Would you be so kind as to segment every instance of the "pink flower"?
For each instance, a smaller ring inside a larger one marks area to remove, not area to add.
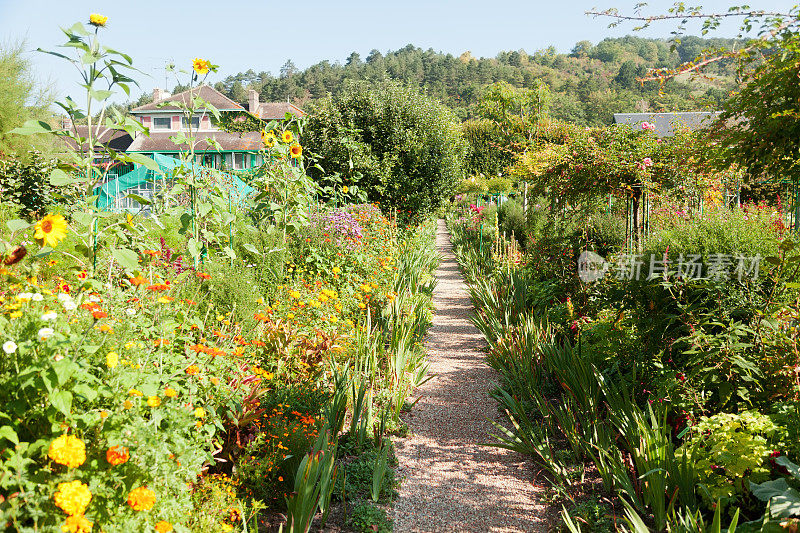
[[[647,157],[643,159],[643,164],[645,167],[649,167],[653,165],[651,158]]]
[[[644,130],[655,130],[655,125],[648,122],[642,122],[641,124],[641,128]]]

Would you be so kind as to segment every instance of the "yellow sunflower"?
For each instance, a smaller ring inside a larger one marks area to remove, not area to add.
[[[281,137],[281,138],[283,142],[288,144],[292,142],[294,138],[293,139],[293,135],[291,131],[284,131]]]
[[[92,13],[89,17],[89,24],[90,24],[96,27],[102,27],[106,25],[108,18],[107,16],[103,16],[96,13]]]
[[[266,131],[262,131],[261,136],[263,144],[268,148],[272,148],[276,144],[277,140],[276,136],[271,132],[267,133]]]
[[[51,247],[55,247],[59,241],[66,237],[67,229],[67,223],[63,216],[59,214],[55,215],[49,214],[36,224],[34,237],[38,241],[40,245],[46,245]]]
[[[193,70],[199,75],[204,75],[208,73],[210,68],[210,62],[204,59],[199,58],[195,58],[192,62],[193,66]]]
[[[291,155],[294,158],[299,158],[302,154],[302,147],[298,144],[293,144],[290,149]]]

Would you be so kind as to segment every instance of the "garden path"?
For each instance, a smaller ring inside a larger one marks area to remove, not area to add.
[[[402,480],[399,496],[394,505],[394,530],[399,533],[414,532],[526,532],[547,530],[547,508],[537,501],[543,490],[534,484],[531,464],[521,454],[482,445],[492,440],[493,427],[488,420],[501,420],[495,402],[487,393],[496,383],[497,374],[484,363],[483,337],[468,319],[473,308],[452,249],[444,221],[440,220],[435,241],[443,259],[436,273],[438,283],[432,299],[436,310],[426,341],[431,372],[435,377],[418,389],[416,394],[422,398],[405,418],[410,428],[410,436],[396,440],[396,452],[399,462],[398,471]]]

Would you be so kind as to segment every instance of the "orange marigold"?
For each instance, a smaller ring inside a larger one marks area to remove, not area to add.
[[[152,509],[156,501],[156,496],[154,492],[146,487],[139,487],[130,491],[127,502],[131,508],[137,511],[144,511]]]
[[[54,497],[54,501],[57,506],[69,515],[83,515],[91,500],[92,495],[87,485],[78,480],[68,482],[63,482],[58,485],[58,489]]]
[[[150,283],[148,282],[150,281],[141,276],[137,276],[135,277],[129,278],[129,282],[134,286],[138,286],[146,284]]]
[[[189,375],[194,375],[198,373],[200,368],[196,365],[190,365],[190,366],[186,368],[185,372]]]
[[[168,533],[172,531],[173,531],[173,527],[171,523],[166,521],[159,521],[156,525],[154,530],[158,533]]]
[[[55,462],[66,466],[70,468],[78,467],[84,463],[86,459],[86,450],[85,445],[79,438],[69,435],[61,435],[50,444],[48,452],[48,456]]]
[[[130,457],[128,448],[123,446],[112,446],[107,450],[106,455],[107,462],[112,465],[115,466],[122,464],[128,461]]]

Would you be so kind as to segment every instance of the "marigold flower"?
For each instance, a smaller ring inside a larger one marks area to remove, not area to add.
[[[85,445],[79,438],[69,435],[61,435],[50,444],[48,451],[48,456],[55,462],[66,466],[70,468],[75,468],[83,464],[86,459],[86,450]]]
[[[128,461],[130,457],[128,448],[123,446],[112,446],[107,450],[106,455],[107,462],[113,466],[117,466],[124,463]]]
[[[155,408],[156,407],[160,406],[161,402],[160,398],[157,396],[149,396],[147,402],[148,406]]]
[[[61,531],[67,533],[89,533],[93,527],[93,522],[89,521],[86,517],[81,514],[68,516],[64,525],[61,527]]]
[[[90,24],[96,27],[104,27],[108,21],[108,17],[96,13],[92,13],[89,17],[89,24]]]
[[[140,275],[132,278],[129,278],[129,282],[134,286],[138,286],[146,284],[150,283],[148,282],[150,281]]]
[[[189,375],[194,375],[198,373],[200,368],[196,365],[190,365],[190,366],[186,368],[185,373]]]
[[[154,530],[158,533],[168,533],[172,531],[173,531],[173,527],[171,523],[166,521],[159,521],[156,525]]]
[[[206,414],[205,410],[201,407],[197,407],[194,411],[194,416],[197,418],[203,418],[207,415]]]
[[[170,387],[166,387],[164,391],[165,396],[171,398],[176,397],[178,393],[177,392],[176,390]]]
[[[99,320],[100,319],[105,318],[109,315],[105,312],[100,310],[94,310],[93,312],[92,310],[92,315],[95,320]]]
[[[107,367],[112,369],[115,368],[118,364],[118,354],[115,352],[109,352],[106,357],[106,363]]]
[[[132,402],[129,400],[125,400],[123,403],[123,405],[124,409],[128,410],[132,408],[133,406]]]
[[[91,500],[92,495],[87,485],[78,480],[68,482],[63,482],[58,485],[58,489],[54,497],[55,505],[69,515],[83,515]]]
[[[208,73],[210,68],[210,64],[207,60],[199,58],[195,58],[192,62],[194,72],[200,75],[204,75]]]
[[[137,389],[134,388],[130,390],[128,394],[131,396],[139,397],[143,396],[143,393]]]
[[[57,215],[49,214],[36,223],[34,236],[40,245],[46,245],[51,247],[55,247],[59,241],[66,237],[67,229],[67,223],[63,216],[59,214]]]
[[[143,511],[150,510],[154,505],[156,501],[156,496],[154,492],[146,487],[139,487],[130,491],[127,502],[131,508],[137,511]]]
[[[292,142],[294,138],[292,132],[287,130],[282,133],[281,138],[283,142],[288,144]]]
[[[332,271],[334,274],[338,274],[342,271],[341,270],[338,266],[334,266],[336,267],[333,267]]]
[[[211,275],[207,273],[199,272],[198,273],[197,271],[196,276],[204,280],[209,280],[211,279]]]
[[[299,158],[302,154],[302,148],[299,144],[295,144],[291,146],[290,151],[292,157],[295,158]]]

